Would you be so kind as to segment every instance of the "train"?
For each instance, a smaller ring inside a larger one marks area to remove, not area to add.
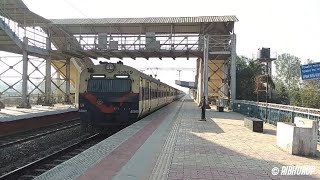
[[[81,132],[91,132],[94,130],[102,131],[115,126],[127,126],[135,122],[141,118],[184,96],[184,92],[168,85],[154,78],[150,75],[147,75],[131,67],[125,65],[120,61],[116,63],[102,62],[81,72],[80,76],[79,99],[79,110],[81,122]]]

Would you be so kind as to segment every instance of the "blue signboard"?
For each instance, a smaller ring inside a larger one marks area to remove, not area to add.
[[[314,64],[301,65],[301,72],[302,80],[308,80],[320,78],[320,63],[312,63]]]

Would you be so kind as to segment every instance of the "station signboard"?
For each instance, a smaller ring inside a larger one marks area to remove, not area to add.
[[[314,63],[305,65],[301,65],[301,74],[302,80],[309,80],[316,79],[320,79],[320,62],[316,63]]]

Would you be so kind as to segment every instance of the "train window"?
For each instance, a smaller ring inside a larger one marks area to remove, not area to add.
[[[141,94],[141,100],[144,100],[144,89],[145,88],[141,87],[141,92],[140,90]]]
[[[152,91],[152,99],[156,98],[155,90],[153,88]]]
[[[88,92],[127,92],[131,91],[131,80],[129,79],[89,79],[88,84],[88,88],[87,86]]]

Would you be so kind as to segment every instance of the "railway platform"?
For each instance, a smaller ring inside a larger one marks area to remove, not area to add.
[[[201,109],[188,97],[179,101],[174,102],[113,135],[76,156],[37,177],[36,180],[53,179],[75,179],[84,180],[88,179],[103,180],[107,179],[124,180],[141,180],[146,179],[159,180],[166,179],[170,180],[187,179],[289,179],[320,179],[320,157],[302,157],[287,154],[276,146],[276,127],[264,123],[264,133],[255,133],[244,127],[243,122],[244,116],[233,112],[218,112],[214,110],[206,110],[207,121],[199,121]],[[273,175],[274,169],[279,167],[280,171],[284,166],[313,166],[315,170],[312,175]]]
[[[5,122],[18,120],[32,118],[36,117],[43,116],[58,114],[63,113],[76,111],[79,109],[72,105],[66,105],[58,104],[54,106],[48,106],[36,105],[29,109],[20,108],[12,107],[7,107],[3,109],[1,109],[0,114],[0,122]]]
[[[78,118],[78,108],[72,105],[58,105],[52,106],[46,106],[36,105],[29,109],[25,109],[13,107],[8,107],[1,109],[0,114],[0,137],[3,136],[34,129],[42,127],[48,125],[76,118]]]

